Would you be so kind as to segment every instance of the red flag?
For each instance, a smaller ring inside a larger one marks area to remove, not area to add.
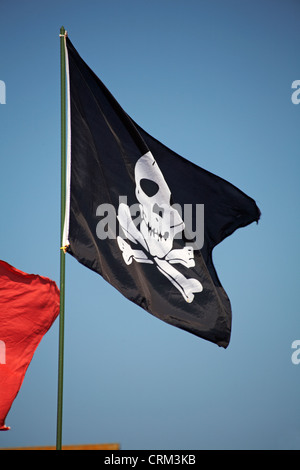
[[[59,290],[54,281],[38,275],[25,273],[0,260],[0,430],[6,430],[11,429],[5,425],[5,419],[22,384],[27,369],[35,351],[42,338],[52,325],[59,313]]]

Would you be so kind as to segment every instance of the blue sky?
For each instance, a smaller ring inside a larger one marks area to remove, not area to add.
[[[300,415],[299,404],[300,366],[292,363],[292,342],[300,339],[299,316],[299,148],[300,106],[292,103],[292,81],[300,79],[299,46],[299,2],[295,0],[183,0],[39,1],[2,0],[0,20],[0,79],[6,83],[6,105],[0,105],[1,207],[0,258],[26,272],[47,276],[59,283],[60,174],[60,84],[59,29],[63,24],[78,52],[107,86],[130,116],[147,131],[179,154],[234,184],[255,199],[262,213],[261,222],[238,231],[214,249],[214,261],[220,279],[232,303],[233,321],[231,344],[226,350],[159,321],[123,297],[100,277],[68,256],[66,260],[66,301],[63,444],[117,442],[126,449],[300,449]],[[58,326],[57,320],[39,346],[29,367],[22,387],[7,418],[11,431],[0,434],[0,447],[55,445],[56,433]]]

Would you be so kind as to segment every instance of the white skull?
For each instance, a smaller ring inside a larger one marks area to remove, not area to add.
[[[175,235],[184,230],[184,223],[178,211],[170,206],[171,192],[151,152],[148,152],[139,159],[135,166],[136,196],[140,204],[141,216],[142,220],[140,226],[140,230],[147,243],[151,255],[160,258],[164,258],[172,248]]]

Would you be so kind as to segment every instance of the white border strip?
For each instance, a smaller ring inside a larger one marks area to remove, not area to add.
[[[63,233],[62,240],[62,248],[69,246],[69,229],[70,207],[70,195],[71,173],[71,110],[70,87],[69,60],[67,47],[66,42],[66,35],[65,37],[65,55],[66,73],[67,95],[67,151],[66,174],[66,195],[65,216]]]

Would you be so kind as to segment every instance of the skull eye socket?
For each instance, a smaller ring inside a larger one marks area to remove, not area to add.
[[[149,197],[153,197],[159,190],[159,185],[155,182],[151,180],[144,178],[140,180],[140,184],[141,188],[145,194]]]

